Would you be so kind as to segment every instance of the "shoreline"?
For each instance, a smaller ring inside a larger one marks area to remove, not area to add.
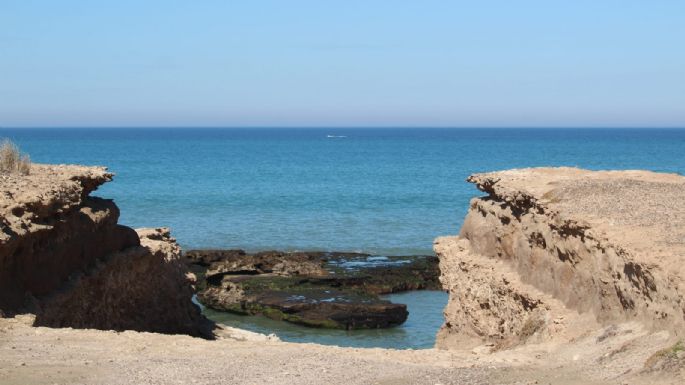
[[[620,383],[680,383],[685,376],[685,352],[682,344],[684,269],[682,262],[685,249],[685,177],[641,171],[590,171],[572,168],[520,169],[473,175],[468,179],[487,195],[473,199],[459,235],[435,239],[440,285],[450,293],[443,326],[437,337],[437,348],[417,350],[354,348],[285,342],[239,329],[222,327],[208,321],[191,301],[195,279],[182,259],[180,249],[168,228],[132,229],[118,224],[119,210],[113,201],[91,196],[91,192],[113,177],[105,168],[33,165],[29,176],[3,175],[0,205],[4,228],[0,236],[0,307],[0,383],[138,384],[187,383],[215,384],[223,382],[281,384],[321,383],[376,384],[532,384],[540,381],[557,384]],[[212,270],[209,282],[220,304],[250,311],[249,302],[279,307],[281,314],[322,308],[305,301],[293,305],[273,302],[273,288],[292,290],[304,282],[307,291],[324,282],[357,291],[360,284],[374,294],[410,287],[403,281],[373,281],[390,270],[361,279],[344,274],[328,276],[321,255],[271,252],[248,256],[243,252],[218,260],[199,258]],[[312,320],[342,320],[344,328],[360,325],[356,307],[340,318],[339,308],[350,308],[346,301],[332,313],[308,313]]]

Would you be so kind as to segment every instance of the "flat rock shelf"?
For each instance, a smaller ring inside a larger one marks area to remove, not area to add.
[[[445,291],[429,290],[417,290],[385,295],[380,295],[382,299],[406,305],[408,316],[405,322],[398,326],[389,328],[345,330],[337,329],[313,328],[275,320],[266,317],[241,315],[229,312],[212,310],[203,306],[197,302],[203,309],[203,314],[213,321],[223,325],[268,335],[275,334],[282,341],[302,343],[314,343],[324,345],[358,348],[415,349],[429,349],[435,347],[436,335],[444,321],[443,312],[448,300],[448,295]]]
[[[287,252],[271,251],[248,254],[242,250],[192,250],[185,253],[192,270],[199,276],[197,298],[205,306],[215,310],[241,315],[260,315],[270,319],[311,327],[343,330],[387,328],[402,325],[409,315],[406,304],[392,302],[380,295],[421,289],[438,290],[440,286],[438,281],[439,271],[436,256],[372,256],[367,254],[328,252]]]

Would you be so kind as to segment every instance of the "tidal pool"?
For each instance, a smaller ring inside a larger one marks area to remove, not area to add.
[[[443,322],[443,311],[448,299],[447,293],[440,291],[411,291],[387,295],[381,297],[393,302],[406,304],[409,312],[408,321],[397,327],[384,329],[356,330],[351,331],[311,328],[269,319],[261,316],[245,316],[204,308],[203,313],[209,318],[216,322],[230,326],[265,334],[274,333],[283,341],[367,348],[377,347],[399,349],[426,349],[434,346],[436,334]]]

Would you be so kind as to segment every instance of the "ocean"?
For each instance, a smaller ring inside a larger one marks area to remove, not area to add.
[[[685,174],[685,129],[534,129],[342,128],[98,128],[0,129],[0,136],[12,139],[37,162],[106,165],[117,177],[93,194],[114,199],[121,210],[120,223],[134,227],[168,226],[183,248],[241,248],[251,251],[267,249],[353,251],[382,255],[430,254],[434,237],[458,233],[471,198],[481,194],[464,180],[470,173],[533,166],[575,166],[591,169],[644,169]],[[389,343],[389,347],[427,347],[426,335],[433,337],[441,322],[438,316],[429,327]],[[350,346],[388,346],[387,342],[356,343],[343,336],[330,342]],[[435,293],[434,309],[420,311],[440,312],[447,298],[440,292]],[[405,299],[423,304],[427,298]]]

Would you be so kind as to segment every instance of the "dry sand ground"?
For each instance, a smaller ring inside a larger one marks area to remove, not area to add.
[[[660,374],[640,374],[646,360],[670,340],[666,333],[648,334],[636,324],[623,324],[615,328],[601,330],[574,343],[562,346],[538,345],[490,354],[482,347],[471,351],[359,349],[331,347],[312,344],[298,344],[269,340],[263,336],[234,330],[225,332],[226,337],[215,341],[208,341],[186,336],[131,332],[38,328],[30,327],[31,317],[25,316],[12,319],[0,319],[0,384],[347,384],[583,384],[684,383],[683,373],[669,372],[667,378]]]

